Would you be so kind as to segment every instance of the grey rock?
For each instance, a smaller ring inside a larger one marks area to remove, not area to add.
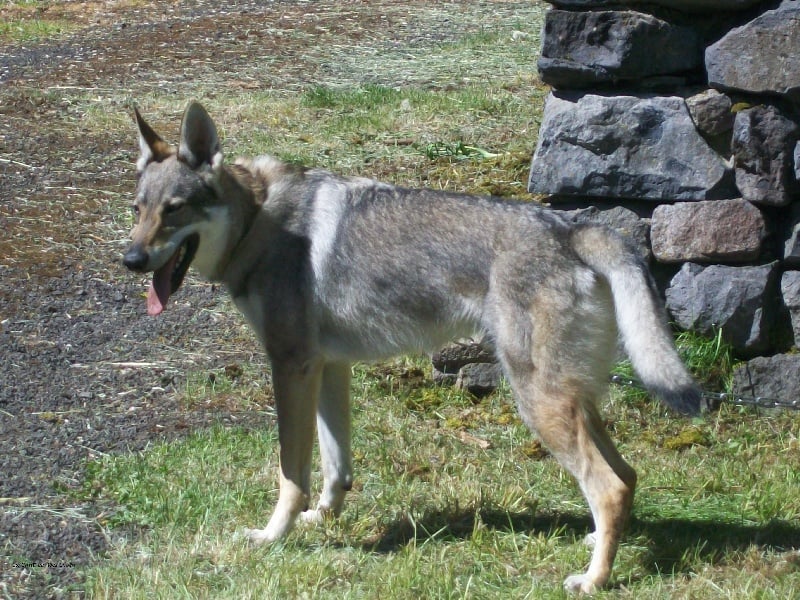
[[[787,265],[791,267],[800,267],[800,223],[794,223],[791,230],[790,236],[786,241],[784,247],[784,259]]]
[[[474,363],[488,363],[497,361],[488,342],[482,341],[478,342],[471,340],[466,340],[459,342],[451,342],[432,355],[431,358],[434,368],[444,373],[457,374],[460,368],[467,364]]]
[[[451,373],[443,372],[435,368],[432,371],[432,379],[435,384],[442,386],[455,386],[457,379],[457,373]]]
[[[792,344],[796,347],[800,347],[800,271],[786,271],[781,278],[781,294],[784,305],[788,311],[792,329]]]
[[[788,220],[787,229],[785,233],[784,252],[783,256],[785,264],[792,268],[796,268],[800,267],[800,205],[796,204],[791,207],[787,215]]]
[[[550,94],[546,100],[544,116],[530,170],[529,191],[536,193],[655,200],[700,200],[737,196],[731,188],[724,160],[710,148],[696,130],[683,98],[671,96],[605,96],[562,92]]]
[[[724,11],[736,11],[745,9],[757,4],[762,0],[625,0],[624,5],[635,7],[639,6],[646,7],[653,5],[675,9],[690,13],[700,13]],[[546,0],[551,4],[561,8],[574,9],[596,9],[621,5],[620,0]]]
[[[794,152],[800,133],[800,125],[785,116],[774,106],[759,105],[738,112],[735,117],[732,146],[734,161],[736,185],[745,199],[767,205],[780,206],[788,204],[800,191],[800,186],[795,176]]]
[[[699,35],[694,29],[673,24],[653,16],[633,11],[599,11],[580,12],[552,10],[546,13],[542,49],[538,67],[542,80],[556,87],[580,88],[606,82],[616,82],[689,71],[703,65],[703,46]]]
[[[456,385],[460,369],[466,365],[476,363],[490,363],[496,361],[492,347],[488,340],[484,340],[477,342],[473,340],[463,340],[458,342],[451,342],[431,356],[433,367],[433,382],[442,385]]]
[[[706,267],[693,263],[685,263],[672,280],[666,294],[667,309],[675,321],[681,328],[712,336],[721,328],[723,338],[733,346],[735,352],[741,356],[753,356],[770,351],[773,337],[772,329],[778,318],[778,262],[752,267],[738,267],[715,265]]]
[[[477,397],[483,397],[493,392],[500,384],[502,376],[502,370],[499,363],[474,363],[463,366],[459,371],[456,383],[456,387],[467,391]]]
[[[758,397],[788,402],[800,399],[800,355],[794,354],[779,354],[771,357],[757,357],[734,369],[732,392],[737,396],[748,397]]]
[[[800,183],[800,141],[798,141],[795,146],[794,153],[794,157],[795,179]]]
[[[729,132],[733,127],[735,115],[731,112],[732,102],[728,96],[716,90],[709,89],[702,92],[686,98],[687,107],[697,129],[703,134],[709,136],[717,136]]]
[[[437,385],[448,386],[455,385],[458,378],[458,373],[447,373],[438,369],[435,366],[433,369],[433,382]]]
[[[800,5],[785,2],[780,8],[765,13],[748,23],[729,32],[720,40],[706,49],[705,61],[709,84],[714,88],[760,93],[779,93],[800,99],[800,54],[797,50],[800,46]]]
[[[647,220],[641,218],[633,211],[621,206],[616,206],[603,210],[593,206],[586,208],[563,212],[566,216],[576,223],[593,223],[605,225],[614,229],[626,237],[643,259],[649,260],[651,254],[649,244],[650,227]]]
[[[653,213],[651,224],[651,237],[653,254],[660,262],[743,262],[757,259],[760,254],[763,242],[767,234],[765,219],[760,210],[748,201],[741,199],[705,201],[658,206]]]

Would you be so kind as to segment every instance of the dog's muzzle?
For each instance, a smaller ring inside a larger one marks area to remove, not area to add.
[[[146,271],[147,265],[149,261],[148,253],[140,246],[133,246],[123,255],[123,264],[129,269],[133,271],[142,272]]]

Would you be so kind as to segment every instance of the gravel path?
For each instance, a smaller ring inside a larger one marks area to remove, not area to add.
[[[136,157],[132,124],[129,136],[84,129],[86,104],[75,99],[97,94],[110,112],[125,113],[132,100],[148,93],[175,94],[176,107],[192,96],[198,81],[230,89],[278,89],[289,93],[320,81],[355,82],[383,75],[369,70],[366,57],[392,52],[396,65],[404,64],[407,50],[445,41],[460,27],[480,28],[499,11],[512,18],[515,2],[367,2],[209,1],[159,3],[121,0],[42,4],[79,28],[56,42],[25,44],[0,42],[0,426],[0,598],[83,597],[84,570],[113,543],[102,524],[111,507],[92,501],[83,486],[86,462],[111,453],[132,452],[219,421],[247,427],[263,427],[271,422],[270,410],[242,412],[223,405],[186,407],[180,400],[187,372],[221,369],[230,364],[264,363],[259,348],[221,290],[189,277],[170,310],[157,320],[146,316],[143,295],[145,278],[127,274],[119,263],[128,233],[124,211],[134,187],[133,165]],[[10,18],[9,8],[0,6],[0,18]],[[419,71],[419,81],[435,75]]]

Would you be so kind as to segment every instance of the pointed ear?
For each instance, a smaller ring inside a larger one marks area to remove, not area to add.
[[[181,125],[180,142],[178,152],[178,158],[194,169],[207,165],[211,166],[214,171],[222,165],[222,153],[216,127],[207,112],[199,103],[193,102],[186,108]]]
[[[160,161],[174,153],[174,149],[168,144],[145,122],[137,108],[134,108],[135,117],[139,131],[140,156],[137,162],[137,170],[142,171],[147,164],[152,161]]]

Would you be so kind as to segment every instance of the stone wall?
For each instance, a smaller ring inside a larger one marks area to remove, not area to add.
[[[743,0],[548,0],[553,6],[546,16],[539,67],[540,78],[554,88],[546,101],[539,139],[531,164],[529,191],[542,195],[556,209],[571,210],[571,219],[606,222],[633,236],[650,262],[664,291],[670,317],[680,327],[711,335],[720,330],[740,358],[757,360],[737,371],[735,392],[749,395],[796,394],[800,355],[782,354],[800,346],[800,231],[800,0],[771,1]]]

